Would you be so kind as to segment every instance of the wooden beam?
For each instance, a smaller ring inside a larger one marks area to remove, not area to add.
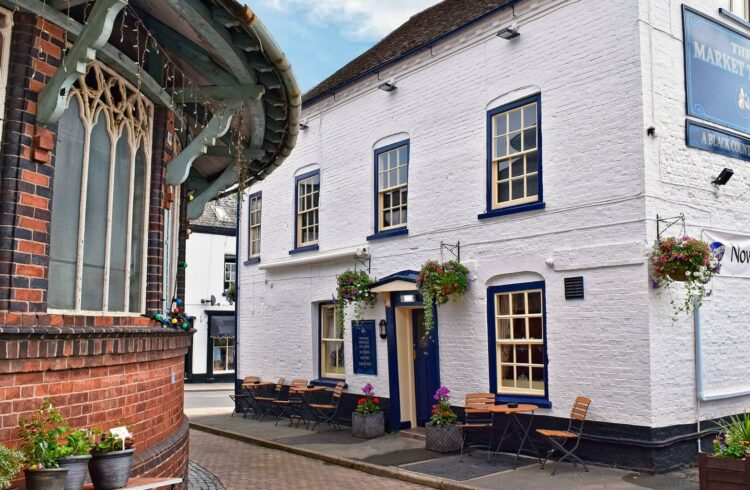
[[[106,44],[111,34],[116,16],[127,4],[129,0],[100,0],[96,1],[78,38],[65,56],[61,65],[39,95],[38,104],[37,121],[42,124],[55,123],[63,113],[67,105],[68,91],[78,78],[86,74],[89,63],[96,59],[97,50]]]
[[[217,196],[223,191],[227,189],[236,183],[237,179],[236,162],[232,161],[219,177],[214,180],[201,192],[195,196],[193,200],[188,202],[187,216],[189,220],[194,220],[199,218],[202,214],[206,204]]]
[[[60,11],[80,5],[88,2],[88,0],[48,0],[50,6],[55,9]]]
[[[167,166],[166,184],[172,186],[182,184],[188,177],[194,161],[200,156],[207,152],[208,147],[215,145],[215,140],[225,134],[229,129],[233,116],[242,108],[242,101],[228,101],[225,106],[218,110],[202,130],[181,153],[171,160]]]
[[[253,84],[234,84],[232,85],[224,85],[193,87],[181,87],[174,92],[177,99],[183,102],[201,102],[207,98],[216,100],[239,99],[259,99],[265,92],[265,87]]]

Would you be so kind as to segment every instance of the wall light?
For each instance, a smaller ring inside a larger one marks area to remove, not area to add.
[[[377,88],[386,92],[391,92],[397,89],[397,86],[391,81],[387,81],[382,83]]]
[[[716,186],[721,186],[726,185],[733,175],[733,170],[728,168],[724,168],[716,179],[712,181],[712,184]]]
[[[299,126],[300,130],[304,130],[308,129],[309,126],[304,122],[300,122]]]
[[[381,319],[379,323],[379,335],[381,339],[385,339],[387,336],[387,323],[385,319]]]
[[[518,28],[516,24],[512,24],[512,25],[505,28],[497,33],[497,36],[503,39],[508,40],[516,38],[520,35]]]

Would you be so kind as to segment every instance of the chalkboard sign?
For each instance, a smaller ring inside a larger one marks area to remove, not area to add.
[[[377,364],[375,334],[375,320],[366,320],[361,322],[352,321],[353,358],[354,370],[355,374],[377,375]]]

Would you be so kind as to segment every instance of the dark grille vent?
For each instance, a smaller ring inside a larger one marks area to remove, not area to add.
[[[566,300],[575,299],[584,299],[584,278],[581,276],[577,277],[573,277],[565,278],[564,282],[565,284],[565,296]]]

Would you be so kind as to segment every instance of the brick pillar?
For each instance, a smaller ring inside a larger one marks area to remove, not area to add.
[[[56,125],[45,128],[36,125],[36,104],[38,95],[61,63],[64,33],[57,27],[45,22],[30,14],[15,12],[12,34],[2,151],[0,158],[2,181],[0,185],[0,309],[16,312],[46,312],[48,260],[49,253],[53,164],[52,147],[55,139]]]
[[[167,121],[171,116],[170,112],[162,107],[156,107],[154,115],[154,132],[152,154],[151,187],[150,191],[149,212],[148,253],[147,274],[146,305],[147,312],[162,311],[162,296],[168,294],[163,288],[163,247],[164,235],[163,231],[164,223],[164,184],[166,163],[172,159],[171,151],[166,142],[167,136]]]

